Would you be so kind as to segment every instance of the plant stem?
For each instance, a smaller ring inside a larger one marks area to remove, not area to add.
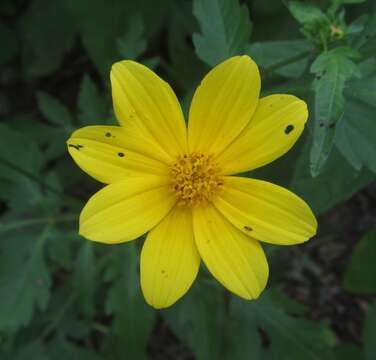
[[[66,214],[54,217],[45,217],[15,221],[7,224],[0,223],[0,233],[16,229],[23,227],[41,224],[50,223],[48,222],[57,223],[68,222],[77,220],[79,214],[74,213],[72,214]]]

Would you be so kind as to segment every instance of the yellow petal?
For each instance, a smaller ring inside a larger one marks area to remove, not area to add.
[[[141,178],[128,178],[122,181],[107,186],[95,194],[87,203],[81,213],[80,218],[80,234],[90,240],[106,243],[119,243],[135,239],[145,233],[156,225],[168,213],[177,200],[166,184],[166,180],[160,177],[145,176]]]
[[[186,129],[183,114],[179,103],[173,91],[170,86],[152,71],[143,65],[135,62],[126,60],[114,64],[111,71],[112,94],[115,113],[119,121],[122,126],[131,128],[135,133],[139,133],[141,138],[149,138],[148,142],[152,142],[171,157],[175,158],[177,154],[181,154],[187,151]]]
[[[286,153],[295,143],[301,134],[308,117],[308,112],[306,103],[294,96],[290,95],[271,95],[260,99],[257,109],[253,117],[247,126],[239,136],[225,150],[217,159],[224,174],[231,174],[243,172],[257,168],[271,162]]]
[[[241,297],[247,299],[254,299],[258,297],[266,285],[268,274],[268,265],[261,245],[253,239],[245,235],[237,229],[215,209],[213,205],[194,209],[193,214],[193,219],[194,235],[198,250],[204,262],[208,269],[219,282],[229,290]]]
[[[195,92],[189,112],[188,137],[189,148],[191,152],[199,152],[216,154],[222,151],[240,133],[250,120],[257,106],[260,89],[260,75],[256,64],[249,56],[235,56],[214,67],[205,77]]]
[[[141,287],[146,300],[150,305],[156,308],[164,308],[173,304],[187,292],[195,279],[199,268],[200,258],[194,241],[191,212],[189,208],[185,207],[176,206],[148,235],[142,249],[140,266],[141,270]]]
[[[168,176],[168,166],[159,159],[151,157],[158,153],[157,149],[154,154],[145,154],[130,149],[129,142],[129,135],[122,127],[116,126],[87,126],[74,132],[71,137],[67,142],[69,152],[79,167],[84,171],[96,179],[104,183],[112,183],[123,179],[128,176],[138,176],[146,174]],[[142,146],[138,149],[142,151]],[[152,149],[149,145],[148,149]]]
[[[215,199],[214,204],[221,213],[234,225],[244,233],[258,240],[274,244],[289,245],[305,242],[310,238],[315,235],[317,228],[317,222],[315,217],[308,205],[299,197],[286,189],[268,182],[246,178],[227,176],[224,181],[224,187],[219,196]]]

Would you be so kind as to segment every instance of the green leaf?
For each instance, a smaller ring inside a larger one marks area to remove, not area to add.
[[[246,5],[240,5],[238,0],[194,0],[193,5],[193,11],[200,25],[201,30],[201,34],[193,34],[193,41],[196,53],[198,57],[209,65],[213,66],[231,56],[244,53],[250,36],[252,27]]]
[[[73,119],[68,109],[61,101],[46,93],[42,92],[37,92],[37,98],[38,106],[40,110],[47,120],[51,121],[50,122],[63,128],[68,132],[72,131],[73,127]]]
[[[245,360],[259,360],[263,359],[262,354],[262,343],[259,331],[256,324],[257,324],[256,314],[249,310],[245,302],[231,296],[230,301],[228,315],[228,319],[226,323],[226,335],[225,333],[226,348],[225,359],[232,360],[232,359]]]
[[[270,300],[268,290],[257,301],[248,302],[236,297],[231,297],[228,315],[229,317],[226,322],[227,330],[225,338],[228,347],[226,359],[277,360],[318,360],[331,359],[331,347],[333,339],[333,335],[325,324],[291,316]]]
[[[144,32],[145,32],[143,19],[140,14],[135,14],[137,15],[132,16],[128,24],[127,31],[117,41],[118,51],[121,58],[127,59],[131,59],[135,60],[139,58],[143,54],[147,47],[147,43],[144,37]]]
[[[307,2],[289,1],[288,4],[288,8],[291,13],[296,20],[303,25],[311,24],[319,22],[326,19],[326,15],[322,12],[320,8],[312,3]]]
[[[77,257],[75,268],[75,272],[73,278],[73,284],[75,291],[78,295],[79,305],[84,315],[89,318],[93,317],[94,313],[94,306],[95,292],[97,281],[93,275],[95,272],[95,257],[93,248],[93,244],[89,241],[85,241],[82,245]]]
[[[365,23],[363,31],[354,39],[353,46],[362,54],[364,59],[371,57],[375,58],[376,48],[376,14],[371,14],[367,19],[366,23]]]
[[[47,225],[38,236],[34,236],[29,232],[28,236],[22,235],[18,235],[14,237],[9,237],[1,243],[0,262],[0,330],[14,331],[28,324],[31,320],[36,309],[41,310],[46,309],[49,299],[49,290],[51,283],[50,274],[45,261],[44,250],[45,243],[50,235],[51,225]]]
[[[376,255],[376,231],[371,231],[364,236],[355,247],[352,254],[351,260],[346,270],[344,281],[344,285],[347,290],[356,293],[364,294],[371,293],[376,293],[376,278],[374,274],[376,274],[376,264],[374,260]]]
[[[75,28],[69,15],[66,11],[60,0],[34,0],[19,21],[19,33],[24,45],[23,54],[23,61],[26,72],[28,76],[40,76],[47,75],[57,70],[61,64],[64,56],[69,49],[73,46],[75,35]]]
[[[340,345],[334,349],[334,359],[337,360],[365,360],[364,355],[361,349],[357,346],[350,344],[342,344]]]
[[[195,89],[207,72],[208,70],[208,66],[200,60],[192,50],[192,46],[186,41],[198,28],[196,19],[191,12],[191,4],[187,2],[178,5],[175,1],[173,8],[174,16],[170,19],[168,35],[168,43],[169,57],[172,63],[164,68],[175,85],[174,89],[178,90],[182,88],[186,94],[192,94]]]
[[[35,205],[40,203],[44,198],[42,183],[40,176],[41,170],[43,163],[43,157],[38,147],[29,139],[27,135],[18,132],[11,129],[4,124],[0,124],[0,178],[6,180],[8,184],[7,188],[0,189],[0,197],[8,201],[10,207],[21,211]]]
[[[165,16],[170,5],[170,1],[164,0],[142,0],[134,1],[112,0],[109,6],[108,0],[65,0],[63,3],[73,17],[85,49],[102,76],[107,82],[109,78],[109,71],[112,64],[116,61],[121,60],[118,51],[118,46],[117,41],[124,33],[129,28],[125,25],[130,22],[133,16],[140,14],[144,20],[145,28],[145,36],[146,40],[150,36],[164,24]]]
[[[79,112],[78,117],[81,124],[86,125],[102,124],[106,121],[108,117],[107,104],[103,96],[99,92],[97,87],[89,75],[85,74],[82,80],[78,97],[78,110]]]
[[[305,70],[308,64],[308,56],[313,47],[308,40],[284,40],[279,41],[257,42],[250,45],[247,52],[263,70],[268,71],[278,67],[276,73],[280,75],[293,78],[297,78],[301,76]],[[288,65],[283,66],[283,64],[288,62]]]
[[[172,307],[163,311],[162,315],[176,336],[187,344],[194,353],[198,360],[218,360],[221,356],[221,345],[223,333],[224,319],[224,315],[223,290],[216,285],[204,284],[196,281],[194,285],[184,297]]]
[[[133,359],[145,359],[146,344],[154,324],[155,320],[155,313],[150,306],[147,305],[141,293],[140,289],[138,271],[138,255],[135,245],[129,243],[117,247],[111,260],[110,266],[107,270],[106,276],[106,280],[111,282],[112,285],[108,293],[105,305],[106,313],[114,316],[110,333],[107,340],[107,352],[113,357],[120,359],[128,358]]]
[[[376,174],[376,124],[374,120],[374,116],[376,109],[376,60],[371,60],[361,64],[362,75],[362,79],[355,81],[349,82],[345,92],[345,111],[343,119],[339,124],[335,140],[336,145],[343,155],[355,169],[359,169],[365,166]]]
[[[270,302],[267,291],[260,299],[254,302],[247,303],[243,302],[245,317],[248,310],[251,314],[250,323],[262,329],[271,345],[262,351],[263,355],[262,359],[299,360],[299,359],[314,360],[324,360],[324,354],[330,353],[329,339],[327,336],[327,328],[321,323],[294,317],[288,315]],[[255,317],[255,322],[251,317]],[[237,299],[234,301],[243,301]]]
[[[348,199],[355,193],[375,179],[375,175],[366,169],[359,171],[355,171],[352,166],[347,163],[336,148],[333,149],[324,169],[316,178],[312,178],[310,171],[307,165],[309,161],[311,141],[307,141],[300,153],[298,160],[295,160],[295,166],[293,176],[289,188],[308,202],[316,214],[323,213],[338,204]]]
[[[368,308],[367,316],[364,323],[363,336],[364,350],[365,356],[365,360],[374,360],[376,357],[376,345],[375,341],[376,325],[376,301]]]
[[[346,81],[354,77],[360,77],[360,72],[358,66],[354,63],[352,59],[356,58],[358,54],[350,48],[343,47],[322,53],[314,62],[311,67],[311,72],[316,75],[313,85],[315,95],[314,112],[313,135],[314,140],[312,146],[310,156],[310,166],[311,174],[315,177],[320,174],[324,165],[328,158],[334,144],[335,130],[337,124],[343,116],[345,103],[343,93]]]
[[[99,360],[104,359],[99,355],[97,351],[83,347],[84,346],[79,346],[67,340],[60,336],[59,338],[51,342],[48,349],[48,355],[50,360],[67,360],[65,359],[74,360]]]
[[[45,360],[50,360],[48,356],[47,355],[45,346],[40,341],[37,341],[24,345],[18,349],[17,350],[12,356],[11,360],[28,360],[32,359]]]

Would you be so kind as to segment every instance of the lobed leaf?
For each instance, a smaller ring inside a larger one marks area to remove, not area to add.
[[[201,30],[201,34],[196,33],[192,35],[196,53],[198,57],[209,65],[213,66],[231,56],[244,53],[252,30],[252,26],[246,5],[240,5],[238,0],[194,0],[193,5],[193,12],[199,22]]]
[[[315,177],[320,174],[328,158],[333,146],[336,126],[343,116],[345,103],[343,92],[345,87],[346,81],[354,77],[360,77],[360,72],[358,66],[352,61],[358,54],[350,48],[345,47],[341,47],[322,53],[313,63],[310,71],[316,75],[313,85],[315,95],[314,106],[313,141],[310,156],[310,168],[312,176]]]

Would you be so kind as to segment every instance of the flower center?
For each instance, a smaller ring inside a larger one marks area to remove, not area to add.
[[[212,156],[208,156],[198,153],[194,153],[190,154],[186,154],[178,157],[176,162],[171,167],[171,186],[178,199],[178,204],[181,205],[195,206],[209,203],[214,197],[223,185],[223,179],[219,174],[220,170],[214,161]]]

